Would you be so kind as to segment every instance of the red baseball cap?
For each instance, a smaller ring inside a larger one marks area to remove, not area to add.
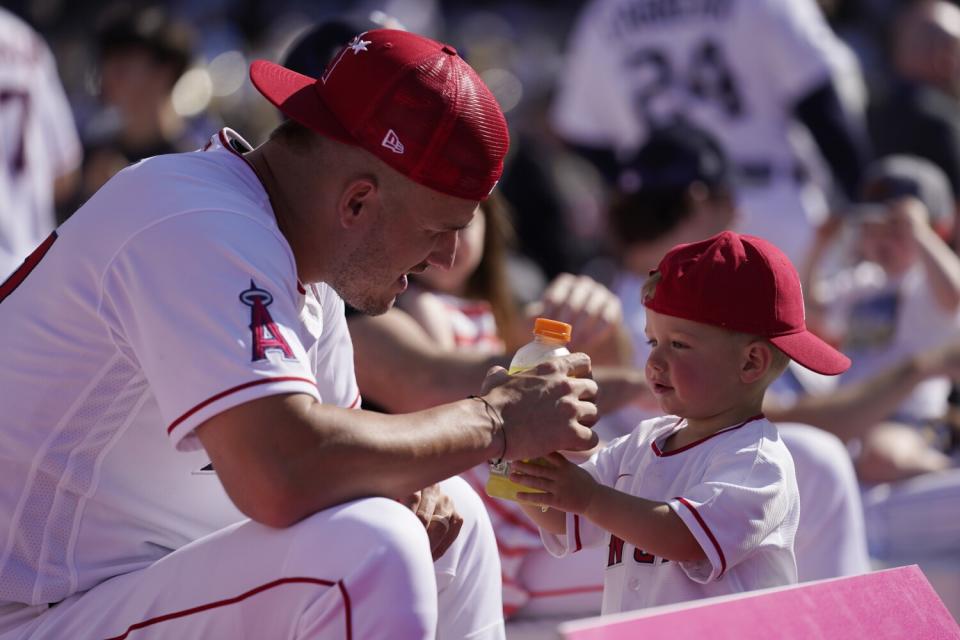
[[[806,329],[803,296],[799,276],[790,261],[776,246],[761,238],[725,231],[706,240],[676,246],[664,256],[657,268],[661,278],[652,297],[644,301],[646,307],[659,313],[766,338],[792,359],[805,367],[821,374],[836,375],[848,369],[851,363],[848,358]]]
[[[415,182],[449,195],[470,200],[484,200],[500,178],[509,142],[507,125],[497,101],[478,75],[457,53],[453,47],[413,33],[379,28],[359,34],[333,58],[320,78],[314,79],[265,60],[253,61],[249,76],[258,90],[289,118],[327,137],[365,149]]]

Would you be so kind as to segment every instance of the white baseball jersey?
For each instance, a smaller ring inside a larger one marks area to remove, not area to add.
[[[223,490],[193,430],[205,420],[243,402],[275,394],[305,393],[325,403],[348,407],[360,404],[341,298],[326,285],[300,285],[290,247],[277,226],[267,193],[241,152],[250,146],[225,128],[200,152],[152,157],[122,171],[87,202],[0,289],[0,350],[5,360],[0,379],[0,603],[54,603],[114,576],[140,569],[192,541],[244,518]]]
[[[793,158],[788,137],[791,108],[796,100],[831,77],[829,58],[834,37],[813,0],[726,0],[665,3],[630,0],[594,0],[578,20],[553,117],[558,130],[570,140],[584,144],[631,150],[642,144],[650,126],[681,114],[718,137],[732,161],[790,162]]]
[[[705,562],[683,563],[657,557],[627,543],[576,514],[566,514],[566,536],[557,536],[541,530],[542,541],[551,553],[560,556],[607,542],[608,554],[603,596],[603,613],[611,613],[795,583],[798,577],[793,547],[799,516],[799,497],[792,459],[774,425],[761,416],[722,430],[699,441],[665,453],[662,444],[686,423],[675,415],[643,421],[633,433],[613,441],[582,466],[599,482],[634,496],[665,502],[683,521],[707,556]]]
[[[595,0],[586,7],[575,26],[551,119],[555,128],[566,140],[587,146],[612,148],[626,154],[642,146],[651,127],[681,117],[715,136],[732,163],[750,172],[768,172],[769,177],[762,186],[745,182],[738,195],[744,216],[740,230],[769,238],[794,259],[798,259],[808,232],[798,232],[798,227],[825,214],[823,197],[802,188],[795,177],[797,162],[794,144],[798,131],[790,113],[796,101],[832,77],[830,58],[841,46],[813,0],[696,0],[684,2],[661,2],[657,0]]]
[[[55,178],[68,173],[80,164],[81,150],[71,111],[59,79],[55,62],[47,46],[38,34],[14,15],[0,7],[0,280],[4,279],[54,229],[53,188]]]

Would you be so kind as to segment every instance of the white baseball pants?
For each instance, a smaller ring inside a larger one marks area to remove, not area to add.
[[[455,478],[441,483],[465,520],[457,541],[436,564],[432,561],[424,528],[408,509],[384,497],[359,500],[322,511],[286,529],[273,529],[249,520],[238,523],[178,549],[147,568],[110,579],[88,591],[73,596],[1,635],[0,640],[46,639],[50,638],[155,640],[224,639],[319,639],[350,640],[389,638],[504,638],[499,559],[490,523],[477,495],[462,481]]]

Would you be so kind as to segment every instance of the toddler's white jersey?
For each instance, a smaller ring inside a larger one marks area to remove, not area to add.
[[[236,405],[274,394],[305,393],[325,403],[348,407],[360,404],[341,298],[325,284],[301,286],[290,247],[278,228],[268,196],[250,165],[239,154],[250,147],[230,130],[222,130],[202,152],[152,157],[121,171],[58,230],[0,290],[0,352],[4,357],[0,384],[0,602],[54,603],[116,575],[145,567],[175,549],[243,518],[225,493],[193,431],[206,420]]]
[[[799,518],[799,497],[792,459],[775,426],[760,416],[673,451],[663,452],[663,443],[686,423],[680,418],[669,416],[643,421],[633,433],[615,440],[582,465],[598,482],[634,496],[667,503],[695,537],[707,558],[701,563],[683,563],[656,557],[610,534],[579,515],[566,514],[566,536],[557,536],[541,530],[541,536],[547,549],[557,557],[606,542],[609,548],[604,584],[602,613],[611,613],[795,583],[797,574],[793,545]]]
[[[54,59],[45,42],[27,25],[14,15],[0,8],[0,280],[5,279],[54,227],[54,180],[76,168],[80,163],[81,149],[70,108],[61,85]]]

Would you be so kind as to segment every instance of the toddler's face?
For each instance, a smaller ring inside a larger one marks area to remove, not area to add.
[[[662,314],[646,309],[646,334],[651,351],[645,367],[646,379],[662,410],[670,414],[690,419],[706,419],[722,413],[740,400],[743,389],[739,376],[740,360],[744,344],[738,335],[717,327]]]

